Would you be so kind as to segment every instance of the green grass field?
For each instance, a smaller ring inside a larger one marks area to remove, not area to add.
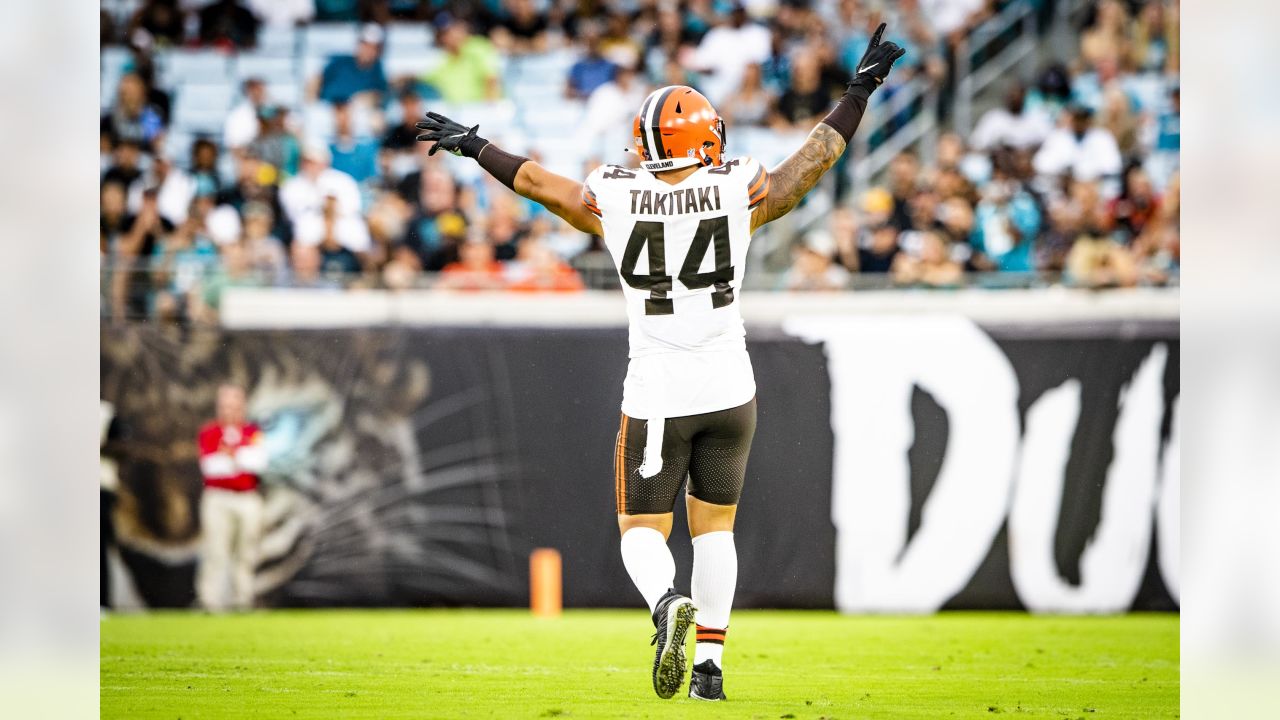
[[[1050,718],[1175,718],[1179,710],[1179,619],[1177,615],[1065,618],[989,613],[947,613],[931,617],[847,617],[828,612],[735,612],[725,656],[727,703],[702,703],[680,695],[664,702],[650,688],[650,625],[643,611],[572,611],[557,619],[534,619],[526,611],[289,611],[227,616],[175,613],[108,617],[101,622],[101,709],[103,718],[642,718],[988,718],[995,714]]]

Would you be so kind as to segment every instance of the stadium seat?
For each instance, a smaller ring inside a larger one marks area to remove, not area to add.
[[[436,67],[443,58],[443,51],[429,48],[425,48],[414,52],[389,52],[384,55],[383,60],[384,71],[390,81],[399,77],[407,75],[416,77]]]
[[[235,85],[225,82],[220,84],[184,85],[178,92],[174,103],[172,124],[175,129],[190,132],[203,132],[210,133],[220,131],[237,93]]]
[[[425,23],[393,23],[387,27],[384,48],[384,52],[388,54],[420,54],[429,49],[433,46],[433,38]]]
[[[510,59],[508,63],[508,72],[521,81],[554,80],[562,84],[577,57],[577,53],[573,51],[559,50],[545,53],[528,55]]]
[[[310,102],[302,107],[301,116],[302,129],[301,138],[304,142],[331,138],[334,132],[335,123],[333,109],[328,103],[320,102]]]
[[[184,169],[189,169],[191,148],[195,140],[195,135],[189,132],[178,130],[171,130],[166,132],[164,142],[164,153],[175,164]]]
[[[118,76],[124,73],[126,67],[131,61],[131,54],[127,48],[114,46],[100,48],[100,59],[101,72],[104,77],[110,74]]]
[[[171,89],[176,89],[191,83],[204,83],[225,82],[230,75],[230,60],[228,56],[217,51],[197,50],[173,50],[156,56],[161,85]]]
[[[292,56],[297,53],[298,33],[294,28],[286,27],[263,26],[258,33],[256,51],[261,54],[276,56]]]
[[[268,102],[280,105],[290,109],[298,109],[301,105],[303,97],[302,87],[291,79],[283,82],[269,83],[266,87]]]
[[[310,57],[327,57],[333,55],[348,55],[354,52],[357,42],[357,26],[353,24],[316,24],[310,26],[304,31],[303,54]]]
[[[548,136],[555,135],[564,136],[582,121],[583,109],[581,103],[573,102],[542,103],[522,106],[518,116],[520,123],[532,136]]]
[[[242,53],[235,59],[235,74],[238,81],[251,77],[261,78],[268,83],[294,82],[296,77],[296,66],[292,57],[284,57],[267,55],[256,53]]]
[[[320,76],[324,69],[328,61],[328,57],[314,56],[304,56],[301,58],[300,71],[300,77],[305,82]]]

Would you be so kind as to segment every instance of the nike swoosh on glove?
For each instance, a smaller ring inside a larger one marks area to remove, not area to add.
[[[442,115],[432,112],[427,112],[424,120],[417,122],[415,127],[426,132],[416,136],[417,141],[432,141],[436,143],[429,151],[427,155],[434,155],[438,150],[443,149],[455,155],[463,156],[462,144],[471,138],[475,138],[479,125],[468,128]]]
[[[855,76],[849,85],[861,85],[872,91],[884,82],[891,69],[894,62],[905,54],[905,50],[892,42],[881,43],[882,34],[886,27],[886,23],[881,23],[873,35],[867,49],[856,67]]]

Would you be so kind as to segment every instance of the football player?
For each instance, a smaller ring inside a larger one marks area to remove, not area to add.
[[[505,152],[477,134],[479,125],[467,127],[431,111],[416,127],[424,131],[417,139],[434,143],[429,152],[443,150],[472,159],[507,187],[539,203],[583,232],[602,236],[618,267],[628,310],[630,355],[615,449],[615,498],[623,564],[652,612],[656,650],[651,680],[658,697],[671,698],[683,683],[686,667],[684,644],[690,625],[696,625],[695,657],[689,696],[706,700],[723,700],[722,656],[738,572],[733,526],[756,422],[755,385],[737,298],[752,232],[793,209],[845,151],[871,96],[904,51],[892,42],[881,42],[883,23],[876,31],[845,92],[797,151],[769,172],[753,159],[725,157],[725,124],[705,97],[688,86],[668,86],[652,92],[643,102],[633,123],[634,149],[640,157],[639,169],[603,165],[581,183],[552,173],[529,159]],[[690,599],[673,590],[675,565],[667,545],[675,503],[687,477],[686,505],[694,552]]]

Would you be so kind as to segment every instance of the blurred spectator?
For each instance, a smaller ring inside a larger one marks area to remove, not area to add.
[[[113,181],[102,183],[100,194],[100,236],[106,244],[102,249],[105,254],[118,242],[119,238],[129,231],[133,223],[133,219],[128,213],[126,202],[126,188],[122,183]]]
[[[261,203],[269,207],[274,220],[271,233],[286,243],[292,237],[290,224],[279,203],[278,192],[275,183],[277,176],[274,167],[248,155],[237,167],[236,183],[224,189],[217,199],[218,204],[224,204],[236,208],[243,214],[251,203]]]
[[[1180,271],[1179,180],[1176,174],[1171,179],[1164,197],[1155,213],[1145,225],[1141,234],[1133,244],[1133,249],[1142,281],[1154,284],[1162,284],[1176,280]]]
[[[142,78],[136,73],[128,73],[121,78],[118,86],[116,102],[101,119],[101,130],[107,133],[118,141],[129,141],[137,143],[144,148],[149,149],[152,142],[163,129],[162,113],[148,100],[146,86]]]
[[[243,234],[241,219],[239,213],[234,207],[227,205],[215,205],[205,214],[204,233],[220,248],[240,241]]]
[[[290,253],[292,270],[289,286],[302,289],[321,289],[332,290],[341,288],[341,284],[329,277],[324,276],[321,272],[322,258],[321,250],[318,246],[300,243],[295,243],[291,248]]]
[[[177,0],[146,0],[133,16],[129,24],[129,39],[134,45],[149,46],[154,45],[159,47],[183,45],[185,34],[184,17]]]
[[[483,37],[471,34],[466,23],[446,11],[437,16],[435,23],[437,31],[437,43],[445,52],[445,57],[436,67],[422,76],[422,80],[434,88],[446,103],[469,103],[497,99],[502,95],[499,80],[499,58],[491,42]]]
[[[259,21],[257,17],[237,0],[215,0],[199,11],[199,35],[201,43],[225,49],[237,49],[250,48],[255,45]]]
[[[1108,130],[1093,126],[1093,111],[1077,104],[1068,110],[1068,126],[1055,129],[1047,138],[1034,157],[1033,164],[1036,172],[1043,176],[1058,176],[1069,175],[1075,179],[1088,181],[1117,176],[1121,170],[1121,157],[1115,139]]]
[[[267,105],[260,108],[258,113],[259,127],[257,135],[248,147],[248,153],[273,169],[276,179],[294,177],[300,170],[302,149],[299,141],[287,125],[287,111],[279,106]]]
[[[504,283],[502,264],[495,259],[493,246],[481,236],[472,236],[460,245],[458,260],[447,265],[441,270],[438,287],[442,289],[459,290],[489,290],[500,289]]]
[[[984,152],[1006,147],[1025,149],[1038,147],[1053,130],[1052,120],[1042,108],[1029,108],[1026,101],[1026,87],[1020,82],[1014,82],[1006,92],[1003,106],[996,107],[986,112],[979,121],[970,138],[973,149]]]
[[[718,106],[742,83],[742,78],[748,65],[765,63],[771,55],[771,33],[768,28],[750,21],[742,4],[734,2],[726,19],[708,31],[702,38],[690,60],[694,69],[708,74],[702,86],[704,93],[712,103]],[[801,52],[801,57],[808,56]]]
[[[193,144],[191,150],[190,167],[191,178],[194,184],[194,194],[206,195],[219,193],[221,189],[221,180],[217,166],[218,158],[218,147],[214,142],[206,138],[198,138]]]
[[[1155,195],[1150,178],[1141,167],[1135,166],[1126,171],[1120,195],[1111,201],[1108,213],[1114,225],[1115,229],[1123,233],[1126,239],[1135,238],[1142,234],[1148,223],[1155,215],[1159,208],[1159,202]]]
[[[573,292],[582,290],[584,286],[577,272],[560,258],[550,247],[540,240],[534,239],[525,239],[520,245],[516,259],[508,266],[509,283],[506,289],[524,292]]]
[[[791,61],[787,51],[788,46],[787,39],[783,32],[779,29],[771,33],[769,54],[760,64],[764,85],[775,97],[780,96],[789,87],[791,71]]]
[[[566,85],[566,97],[574,99],[585,99],[597,89],[614,78],[617,69],[616,65],[603,57],[601,53],[601,31],[595,23],[586,23],[581,29],[580,39],[584,44],[584,53],[569,69]]]
[[[206,215],[213,208],[210,198],[199,198],[194,201],[186,219],[164,238],[156,248],[151,262],[157,294],[154,314],[162,320],[178,320],[186,317],[191,292],[197,289],[202,279],[216,268],[219,260],[217,248],[213,241],[204,231]]]
[[[516,258],[518,246],[525,233],[519,218],[517,201],[510,195],[504,193],[492,198],[485,226],[485,236],[493,247],[495,258],[504,261]]]
[[[358,218],[361,208],[361,198],[359,188],[351,176],[330,167],[330,153],[325,145],[311,144],[303,152],[299,174],[284,183],[280,191],[280,201],[297,234],[298,224],[308,218],[320,217],[327,204],[327,198],[333,197],[336,203],[335,210],[339,218]]]
[[[1178,70],[1179,28],[1177,3],[1168,4],[1163,0],[1149,0],[1140,7],[1136,20],[1133,24],[1131,52],[1131,63],[1138,71],[1165,71],[1175,74]]]
[[[1158,186],[1163,186],[1171,174],[1179,167],[1180,159],[1180,88],[1174,87],[1170,92],[1170,106],[1156,117],[1154,131],[1155,135],[1153,151],[1146,161],[1146,165],[1154,180]]]
[[[946,241],[936,232],[926,231],[918,234],[919,249],[917,254],[899,253],[895,258],[891,272],[894,282],[901,285],[922,285],[935,287],[954,286],[961,282],[963,275],[962,266],[949,256]]]
[[[104,7],[100,11],[100,47],[105,47],[114,44],[121,38],[113,16]]]
[[[243,82],[241,99],[229,112],[224,124],[223,137],[223,146],[235,152],[243,150],[257,137],[259,130],[259,111],[266,106],[267,95],[265,83],[259,78],[248,78]]]
[[[148,173],[140,185],[157,190],[157,201],[160,214],[166,219],[175,225],[181,224],[186,218],[193,199],[197,197],[196,184],[190,176],[173,162],[165,153],[159,153],[153,160]]]
[[[695,34],[684,24],[681,11],[675,4],[660,4],[657,10],[654,27],[646,37],[645,64],[652,66],[658,65],[666,59],[678,57],[683,51],[693,46],[697,39]]]
[[[634,67],[642,59],[643,47],[634,35],[631,20],[631,15],[618,9],[614,9],[607,15],[605,27],[600,40],[600,50],[605,59],[617,66],[627,66]]]
[[[335,103],[334,108],[335,131],[333,140],[329,146],[333,168],[350,176],[358,183],[362,183],[378,174],[377,157],[379,144],[370,138],[357,138],[352,128],[352,111],[350,103]]]
[[[228,288],[247,287],[259,287],[264,285],[264,279],[255,271],[247,248],[239,242],[234,242],[221,247],[221,268],[203,281],[199,292],[194,295],[193,310],[193,318],[210,325],[217,323],[223,294]]]
[[[631,66],[619,66],[612,80],[597,87],[587,100],[582,125],[581,136],[583,145],[593,153],[602,151],[602,142],[615,142],[616,146],[627,147],[631,134],[631,122],[648,92],[648,88],[641,80],[638,73]]]
[[[933,231],[943,238],[946,243],[956,247],[966,247],[974,229],[974,216],[973,205],[968,198],[957,196],[951,196],[941,202],[938,214],[941,226]]]
[[[937,35],[945,37],[962,31],[973,24],[975,18],[984,8],[985,4],[984,0],[920,0],[919,3],[923,16],[929,18]]]
[[[244,236],[243,243],[249,264],[253,272],[275,284],[282,284],[288,276],[288,263],[283,243],[272,234],[273,212],[270,206],[262,202],[254,201],[245,205],[242,211]]]
[[[496,47],[504,52],[518,54],[544,51],[547,46],[547,33],[549,26],[546,14],[539,11],[532,0],[503,0],[503,14],[490,32],[490,37]]]
[[[778,130],[809,131],[818,120],[830,110],[831,98],[830,94],[821,84],[820,67],[816,58],[808,53],[799,53],[792,59],[791,70],[791,83],[778,100],[773,123]]]
[[[303,214],[295,223],[293,244],[320,245],[323,257],[322,264],[325,273],[353,274],[360,272],[360,264],[355,253],[364,253],[371,249],[371,241],[365,221],[358,215],[342,212],[338,196],[330,190],[326,194],[319,212]]]
[[[849,270],[857,272],[858,268],[858,254],[861,230],[857,216],[851,207],[844,206],[837,206],[829,215],[828,229],[834,241],[836,247],[834,258],[837,263]]]
[[[738,126],[757,126],[765,124],[774,97],[764,87],[761,66],[756,63],[751,63],[744,68],[741,84],[736,91],[729,96],[724,104],[717,108],[727,124]]]
[[[174,230],[173,226],[159,214],[155,191],[145,191],[137,215],[126,218],[116,226],[128,229],[125,233],[108,238],[108,251],[113,270],[111,281],[112,314],[114,319],[148,317],[151,283],[147,273],[153,255],[161,248],[163,240]],[[104,191],[104,201],[113,204],[117,201]]]
[[[1139,150],[1139,118],[1134,111],[1129,97],[1119,85],[1113,83],[1103,91],[1099,127],[1106,129],[1116,141],[1117,148],[1123,158],[1133,157]]]
[[[1081,34],[1080,43],[1080,56],[1086,65],[1095,66],[1104,59],[1116,62],[1130,54],[1128,34],[1128,12],[1120,0],[1099,0],[1094,18],[1094,23]]]
[[[364,0],[314,0],[316,10],[315,19],[324,22],[353,22],[360,19],[360,6]]]
[[[141,166],[143,156],[142,149],[138,141],[131,139],[124,139],[115,143],[112,153],[110,165],[102,177],[102,183],[117,183],[121,185],[127,190],[144,175]]]
[[[404,243],[418,254],[422,265],[427,271],[438,271],[446,264],[457,259],[455,242],[466,236],[467,222],[459,211],[458,190],[452,178],[440,166],[430,165],[407,177],[402,184],[402,194],[411,188],[413,193],[407,200],[416,206],[416,211],[408,223]]]
[[[836,251],[836,241],[828,231],[819,229],[809,231],[795,250],[792,266],[783,274],[781,289],[793,291],[831,291],[845,289],[848,285],[851,276],[845,268],[833,262],[833,256]]]
[[[338,55],[331,58],[325,67],[321,76],[318,93],[319,99],[332,103],[348,102],[365,93],[373,95],[374,105],[381,105],[381,100],[388,91],[388,83],[384,70],[381,57],[384,32],[380,26],[368,24],[361,28],[354,55]]]
[[[401,119],[399,123],[387,130],[382,139],[381,148],[388,151],[402,152],[406,151],[415,152],[417,147],[416,136],[422,132],[415,127],[415,123],[423,118],[424,112],[420,96],[414,91],[410,89],[402,92],[399,97],[401,109]]]
[[[888,223],[884,223],[872,228],[869,242],[866,246],[857,248],[857,271],[864,273],[888,273],[894,268],[895,261],[901,253],[898,229]]]
[[[246,5],[265,26],[276,28],[290,28],[307,23],[314,18],[316,10],[316,0],[246,0]]]
[[[204,491],[200,504],[201,548],[196,588],[200,604],[209,611],[246,610],[254,605],[253,577],[257,566],[258,546],[262,530],[263,503],[258,491],[259,477],[266,470],[269,459],[262,432],[257,425],[246,419],[245,389],[233,384],[223,384],[217,391],[215,419],[201,427],[197,436],[201,473],[204,479]]]
[[[595,235],[591,235],[587,247],[581,252],[573,256],[570,261],[570,265],[585,279],[590,288],[615,290],[620,287],[621,283],[612,257],[604,245],[602,237]]]
[[[1092,288],[1131,287],[1137,283],[1138,272],[1132,256],[1116,241],[1104,235],[1090,233],[1079,236],[1074,242],[1066,260],[1068,278],[1076,285]]]
[[[889,190],[894,205],[889,222],[901,231],[912,227],[910,208],[910,201],[916,194],[920,171],[920,162],[914,153],[908,151],[900,153],[890,162],[888,170]]]
[[[401,245],[393,249],[389,260],[382,268],[381,278],[384,286],[392,290],[404,290],[413,287],[416,279],[422,272],[422,266],[416,253],[406,246]]]
[[[998,170],[995,178],[984,187],[982,199],[976,207],[970,242],[975,253],[971,262],[976,269],[984,271],[1027,272],[1034,270],[1033,248],[1041,223],[1040,212],[1034,200],[1017,181]]]

